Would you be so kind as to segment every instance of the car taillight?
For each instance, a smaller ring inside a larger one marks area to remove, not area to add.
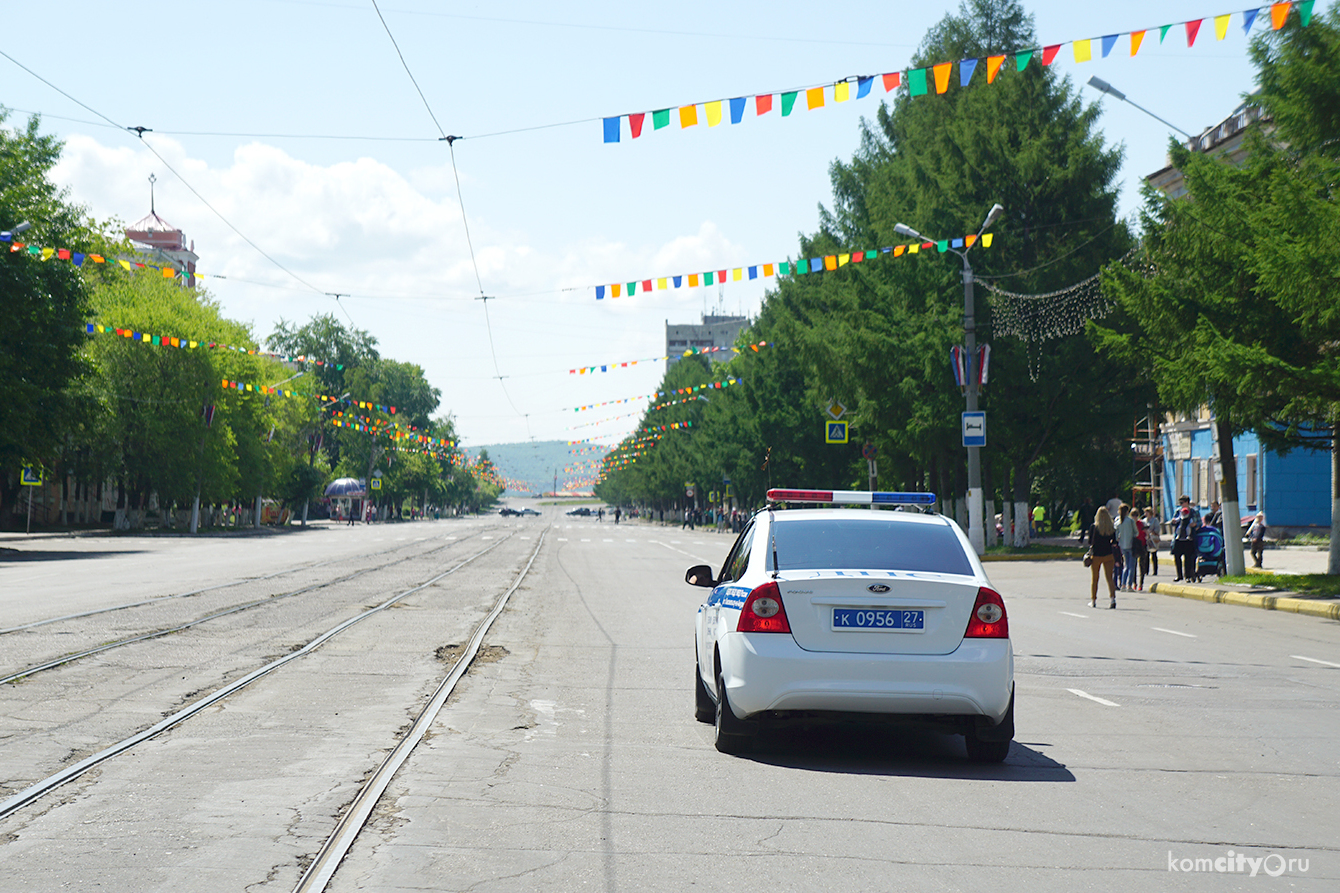
[[[789,623],[782,603],[778,584],[774,581],[769,581],[753,589],[743,605],[737,627],[738,632],[790,633]]]
[[[986,587],[980,587],[964,636],[964,637],[1009,638],[1008,621],[1002,598],[996,591]]]

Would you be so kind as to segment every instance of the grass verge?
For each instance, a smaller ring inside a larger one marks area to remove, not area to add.
[[[1239,576],[1226,576],[1219,578],[1222,582],[1260,586],[1264,586],[1311,596],[1328,597],[1340,596],[1340,575],[1312,574],[1283,574],[1271,573],[1259,574],[1255,573]]]

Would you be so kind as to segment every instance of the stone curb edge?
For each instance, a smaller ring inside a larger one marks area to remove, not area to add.
[[[1288,612],[1340,621],[1340,603],[1322,602],[1284,596],[1272,596],[1203,587],[1172,584],[1159,582],[1148,586],[1148,592],[1210,602]]]
[[[1073,552],[1051,552],[1041,553],[1004,553],[984,555],[978,560],[985,562],[1053,560],[1077,560],[1081,558],[1083,553]]]

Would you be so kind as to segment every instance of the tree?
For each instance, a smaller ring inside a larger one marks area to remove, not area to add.
[[[17,496],[19,470],[23,464],[48,465],[60,449],[68,426],[77,420],[69,387],[88,370],[81,353],[90,292],[80,269],[70,262],[51,261],[24,251],[12,251],[13,242],[0,242],[0,291],[7,321],[0,331],[0,417],[0,524],[7,523]],[[96,251],[104,242],[82,208],[71,204],[67,192],[56,187],[49,177],[63,148],[55,137],[40,134],[39,119],[32,116],[24,129],[4,128],[9,112],[0,106],[0,230],[10,231],[25,221],[33,226],[14,241],[31,240],[32,245]]]

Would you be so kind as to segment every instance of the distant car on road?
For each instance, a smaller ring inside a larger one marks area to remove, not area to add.
[[[527,507],[521,510],[516,514],[523,516],[539,516],[540,512],[532,508]]]
[[[505,517],[510,516],[515,516],[521,514],[518,511],[509,507],[503,507],[499,512],[500,515]]]
[[[716,749],[732,754],[749,748],[761,724],[829,717],[891,720],[964,735],[970,760],[999,763],[1007,756],[1014,733],[1013,655],[1005,607],[962,531],[946,517],[910,512],[807,508],[759,511],[745,526],[716,576],[706,564],[688,570],[685,582],[712,590],[696,611],[696,719],[714,723]],[[769,490],[768,501],[805,504],[930,505],[933,494],[847,491]]]
[[[578,507],[568,511],[566,514],[569,516],[588,517],[593,514],[592,510],[588,507]]]

